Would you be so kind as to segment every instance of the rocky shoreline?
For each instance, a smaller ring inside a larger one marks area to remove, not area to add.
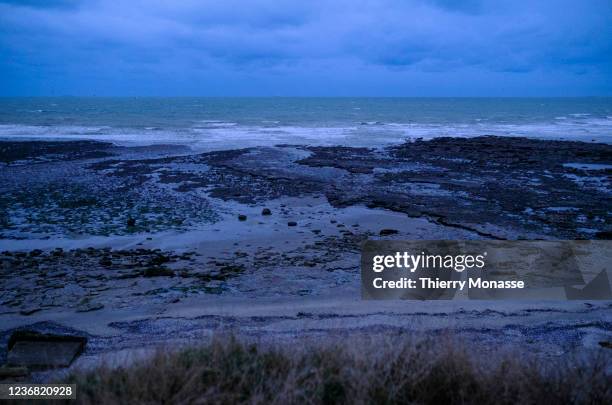
[[[467,303],[460,308],[451,303],[399,308],[388,303],[364,303],[359,300],[359,256],[361,243],[368,238],[421,239],[610,239],[612,232],[612,145],[490,136],[474,138],[439,138],[429,141],[417,140],[386,148],[315,147],[287,145],[198,153],[181,146],[121,147],[101,142],[1,142],[0,199],[0,317],[3,342],[14,330],[26,328],[47,332],[81,333],[91,339],[83,357],[96,357],[106,352],[138,347],[144,335],[153,343],[204,338],[220,328],[231,328],[243,334],[287,339],[299,335],[343,334],[351,331],[442,332],[447,330],[495,343],[532,344],[547,355],[584,348],[598,348],[598,342],[611,340],[610,303],[549,303],[517,304]]]
[[[139,218],[137,230],[152,231],[181,226],[195,215],[200,217],[190,224],[216,219],[213,212],[203,215],[210,197],[245,204],[254,204],[285,197],[324,196],[334,208],[361,205],[371,208],[383,208],[416,217],[426,217],[443,225],[464,228],[486,237],[502,239],[526,238],[607,239],[610,234],[610,175],[612,171],[612,146],[604,144],[497,137],[474,138],[439,138],[429,141],[417,141],[383,149],[336,147],[310,147],[283,145],[272,148],[256,148],[164,157],[148,157],[146,148],[140,152],[97,142],[58,142],[32,143],[29,150],[18,142],[3,142],[4,161],[8,163],[0,186],[3,191],[2,233],[4,237],[11,237],[8,231],[20,227],[10,222],[15,213],[10,210],[16,206],[28,209],[30,224],[38,219],[41,227],[60,218],[63,224],[71,221],[67,213],[77,210],[100,212],[102,217],[91,221],[130,215]],[[71,177],[66,179],[66,167],[54,177],[56,169],[53,158],[62,157],[56,165],[72,167]],[[146,222],[157,212],[163,212],[165,220]],[[39,177],[37,182],[26,181],[26,177]],[[107,234],[116,234],[120,229],[109,229]],[[181,215],[174,212],[177,205],[181,206]],[[109,207],[117,208],[115,212],[104,212]],[[59,144],[67,145],[62,153]],[[127,202],[118,204],[115,197]],[[41,160],[49,163],[41,168]]]

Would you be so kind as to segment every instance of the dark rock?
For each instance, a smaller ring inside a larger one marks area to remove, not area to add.
[[[103,257],[99,262],[102,266],[108,267],[112,265],[112,261],[111,259],[107,257]]]
[[[136,220],[134,218],[130,217],[127,220],[127,226],[130,227],[134,227],[136,224]]]
[[[604,348],[612,349],[612,341],[602,341],[598,342],[599,345]]]
[[[62,161],[93,158],[98,158],[110,156],[113,145],[107,142],[103,142],[85,140],[66,142],[62,141],[14,142],[7,142],[2,144],[2,153],[0,153],[0,162],[9,163],[25,160],[37,160],[42,158],[46,161]]]
[[[382,236],[397,234],[398,234],[398,230],[392,229],[382,229],[381,231],[380,229],[379,235]]]
[[[595,234],[595,238],[597,239],[608,240],[612,240],[612,231],[600,231]]]
[[[146,277],[169,277],[174,276],[174,271],[166,267],[149,267],[143,271],[143,276]]]
[[[39,307],[28,307],[30,308],[25,308],[20,311],[20,314],[26,316],[28,316],[37,312],[41,310],[41,308]]]
[[[238,220],[241,221],[245,221],[247,220],[247,216],[242,214],[241,213],[238,217]]]
[[[170,258],[167,256],[162,254],[158,254],[156,255],[150,259],[149,264],[153,266],[158,266],[162,264],[170,262]]]
[[[288,224],[288,226],[293,227],[293,226],[297,226],[297,222],[293,221],[289,221]]]
[[[105,307],[104,306],[104,305],[100,303],[96,303],[88,301],[85,301],[77,307],[76,311],[79,312],[89,312],[99,310]]]
[[[271,210],[269,208],[265,208],[263,209],[261,214],[265,216],[268,216],[272,214]]]

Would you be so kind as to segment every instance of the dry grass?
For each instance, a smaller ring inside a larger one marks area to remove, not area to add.
[[[78,384],[78,402],[95,404],[106,403],[128,404],[145,403],[164,403],[171,404],[204,403],[227,404],[240,403],[291,404],[295,403],[348,404],[373,403],[387,404],[404,403],[442,404],[446,403],[503,404],[526,403],[548,404],[575,403],[612,403],[612,388],[610,355],[604,352],[595,358],[539,362],[534,359],[528,361],[509,354],[483,357],[455,344],[449,339],[432,339],[416,341],[410,339],[354,338],[323,343],[303,342],[278,346],[247,343],[233,337],[217,337],[210,343],[202,346],[172,351],[160,351],[150,358],[125,368],[101,368],[71,375],[66,381]]]

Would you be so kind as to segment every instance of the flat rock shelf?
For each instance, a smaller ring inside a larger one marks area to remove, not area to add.
[[[183,345],[207,339],[222,330],[257,340],[281,341],[361,334],[426,334],[433,337],[452,333],[487,350],[496,351],[502,343],[542,357],[599,350],[612,340],[612,302],[409,302],[361,302],[359,278],[360,245],[368,239],[610,239],[612,235],[612,146],[606,144],[487,136],[473,138],[438,138],[430,141],[416,140],[381,148],[287,145],[226,150],[201,153],[179,145],[124,147],[102,142],[0,142],[0,363],[7,365],[0,374],[14,375],[39,366],[83,366],[116,355],[152,349],[160,345]],[[17,331],[76,337],[74,342],[10,340]],[[49,378],[48,372],[36,371],[39,379]],[[86,336],[86,346],[77,341]]]

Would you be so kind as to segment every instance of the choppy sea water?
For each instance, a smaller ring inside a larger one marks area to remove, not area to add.
[[[450,136],[468,137],[482,135],[523,136],[539,138],[591,141],[612,143],[612,98],[273,98],[94,98],[61,97],[57,98],[0,98],[0,138],[43,139],[90,139],[111,141],[118,144],[142,144],[181,143],[203,150],[210,150],[263,145],[289,144],[368,146],[382,146],[411,139]]]

